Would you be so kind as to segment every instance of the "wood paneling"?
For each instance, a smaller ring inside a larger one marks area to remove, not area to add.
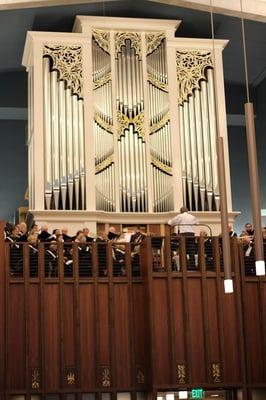
[[[24,286],[21,284],[12,284],[9,286],[8,297],[8,328],[7,349],[8,355],[7,378],[9,382],[9,388],[14,390],[25,389],[26,384],[25,377],[25,367],[26,359],[25,344],[26,346],[25,337],[25,313],[24,290]]]
[[[184,306],[182,292],[182,279],[173,279],[172,283],[173,287],[172,294],[173,292],[173,313],[174,319],[173,317],[174,329],[174,341],[173,345],[175,346],[176,360],[177,363],[181,364],[186,362],[186,352],[185,335],[184,312]]]
[[[40,337],[40,315],[39,292],[39,284],[30,284],[29,289],[29,294],[28,305],[29,309],[28,330],[29,357],[29,368],[41,368],[41,360]]]
[[[96,351],[96,342],[99,338],[95,338],[95,328],[96,320],[94,302],[94,288],[92,284],[87,284],[83,283],[85,284],[80,284],[79,289],[80,313],[80,351],[81,363],[80,367],[81,379],[81,388],[96,388],[96,374],[97,368],[95,355]]]
[[[97,309],[98,315],[97,314],[99,330],[98,332],[99,338],[99,344],[98,348],[99,354],[98,358],[99,362],[99,365],[110,365],[110,351],[112,344],[109,339],[110,332],[109,331],[109,288],[107,283],[100,283],[98,286],[98,311]]]
[[[245,296],[246,330],[246,348],[248,359],[247,367],[249,380],[251,382],[263,382],[264,374],[263,351],[262,345],[263,341],[261,329],[261,320],[259,300],[259,287],[258,282],[247,282],[245,290]]]
[[[154,367],[154,375],[155,381],[159,384],[168,384],[171,380],[171,367],[170,352],[169,333],[170,325],[169,327],[167,300],[167,279],[153,279],[153,308],[152,312],[153,316],[153,326],[152,328],[154,332],[154,353],[156,356],[153,361]]]
[[[113,277],[111,271],[112,247],[108,248],[109,277],[98,277],[96,271],[93,277],[80,279],[77,271],[73,278],[64,279],[61,268],[61,278],[15,278],[11,276],[0,289],[0,338],[0,396],[5,392],[5,379],[10,393],[17,392],[22,394],[31,391],[31,372],[35,369],[41,373],[40,393],[112,391],[116,392],[136,389],[156,391],[156,388],[175,388],[187,386],[210,386],[215,387],[231,385],[247,389],[255,386],[266,387],[266,279],[262,278],[239,276],[239,258],[242,253],[237,253],[233,243],[235,276],[235,294],[223,294],[223,273],[219,271],[204,271],[204,253],[200,254],[202,270],[194,272],[189,271],[173,272],[169,269],[162,271],[153,272],[149,237],[145,245],[145,254],[141,254],[143,276],[132,278],[130,274],[130,253],[127,254],[128,272],[127,277]],[[214,381],[210,371],[212,363],[218,363],[221,369],[221,383]],[[183,385],[177,378],[177,364],[186,365],[186,376]],[[76,372],[76,381],[71,387],[66,381],[66,370]],[[166,254],[166,267],[170,267],[171,255]],[[103,381],[103,375],[110,372],[110,382]],[[179,255],[184,264],[186,259],[184,253]],[[244,367],[244,361],[247,366],[247,383]],[[246,338],[243,342],[242,330]]]
[[[62,306],[63,310],[63,329],[64,351],[64,366],[75,366],[76,359],[75,358],[74,333],[75,329],[74,324],[74,288],[73,284],[65,284],[63,287],[63,302]]]
[[[114,284],[114,337],[115,343],[111,344],[115,346],[115,359],[116,363],[115,367],[116,371],[116,385],[121,388],[126,388],[131,386],[130,374],[131,370],[130,369],[131,364],[130,351],[130,342],[129,319],[128,287],[124,284]]]
[[[45,331],[41,333],[44,335],[44,363],[45,389],[48,391],[56,391],[61,386],[60,377],[60,369],[61,365],[60,360],[60,330],[59,307],[59,288],[58,284],[45,284],[44,289],[44,327]]]
[[[200,279],[190,277],[187,282],[188,288],[188,301],[189,323],[190,341],[189,345],[190,349],[190,355],[191,363],[190,367],[191,381],[194,385],[198,382],[202,382],[206,381],[206,370],[205,366],[206,364],[204,346],[203,314],[202,298],[201,293],[201,283]]]
[[[209,333],[208,337],[209,341],[209,354],[210,362],[220,362],[220,345],[219,343],[220,337],[219,333],[218,316],[217,293],[216,288],[216,282],[215,278],[207,278],[207,290],[208,308],[207,312],[209,325]]]
[[[223,317],[224,343],[224,381],[229,383],[233,383],[241,381],[241,369],[240,346],[238,328],[239,328],[238,323],[236,303],[236,299],[237,293],[235,292],[231,294],[226,294],[222,291]],[[220,283],[223,285],[223,282]]]

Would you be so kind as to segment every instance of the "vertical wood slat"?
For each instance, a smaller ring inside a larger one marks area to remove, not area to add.
[[[40,320],[40,338],[39,336],[40,346],[41,359],[40,366],[40,389],[44,388],[46,384],[45,377],[45,341],[44,337],[45,333],[44,316],[44,286],[45,264],[45,247],[44,243],[39,243],[38,264],[38,275],[40,284],[39,297]]]
[[[116,348],[117,344],[115,341],[114,313],[114,293],[113,270],[112,246],[113,245],[109,241],[107,244],[107,259],[108,281],[108,298],[109,302],[108,306],[109,314],[109,346],[111,346],[110,353],[110,367],[111,383],[111,387],[115,387],[117,382],[116,375]]]
[[[179,242],[180,248],[180,259],[182,275],[182,293],[184,301],[183,305],[184,309],[183,311],[184,319],[184,329],[186,333],[185,336],[185,345],[186,365],[185,364],[186,371],[186,382],[191,381],[191,373],[190,368],[192,360],[190,348],[190,342],[189,323],[188,300],[188,292],[187,271],[187,267],[186,248],[185,237],[180,236]]]
[[[135,358],[134,337],[131,332],[134,332],[134,326],[133,313],[134,308],[133,299],[132,274],[131,251],[131,244],[127,242],[125,246],[126,256],[126,274],[128,282],[128,297],[129,319],[129,344],[130,352],[129,356],[130,362],[130,382],[132,388],[136,385],[136,365]]]
[[[241,374],[242,382],[246,382],[247,373],[246,369],[245,360],[245,355],[244,357],[245,352],[244,331],[244,324],[242,310],[242,304],[241,299],[243,295],[242,292],[241,279],[242,277],[240,268],[241,268],[237,238],[233,237],[231,240],[231,255],[232,253],[231,259],[233,260],[235,277],[234,282],[236,293],[237,293],[236,298],[236,302],[238,322],[238,329],[240,352]]]
[[[23,244],[23,262],[24,284],[24,307],[25,329],[25,381],[26,391],[27,393],[31,390],[30,383],[29,357],[29,328],[28,330],[29,322],[29,275],[30,271],[29,264],[29,246],[25,244]]]
[[[171,376],[172,382],[175,382],[176,372],[176,353],[174,343],[174,334],[175,336],[174,328],[173,305],[173,295],[172,290],[173,286],[172,282],[171,253],[171,249],[170,238],[168,235],[164,240],[164,252],[165,256],[164,258],[165,262],[165,266],[167,274],[167,303],[169,326],[170,326],[169,333],[169,349],[170,353],[169,356],[171,368]]]
[[[199,266],[201,273],[201,293],[203,308],[203,326],[204,336],[205,358],[205,381],[211,383],[211,377],[210,366],[211,364],[209,347],[210,337],[210,331],[208,315],[208,307],[207,284],[206,267],[205,256],[204,239],[201,235],[198,239],[198,260]]]
[[[80,335],[80,298],[79,293],[80,295],[79,286],[79,269],[77,264],[78,250],[76,245],[76,249],[74,249],[73,273],[74,283],[74,299],[73,297],[74,305],[74,317],[73,315],[74,323],[74,327],[73,325],[74,330],[73,335],[74,333],[74,349],[75,371],[75,384],[77,388],[81,388],[81,367],[80,369],[81,362],[81,358]]]
[[[222,277],[221,272],[220,257],[219,238],[214,236],[213,241],[213,249],[214,261],[216,276],[216,284],[217,302],[218,324],[220,336],[219,344],[220,350],[221,370],[222,382],[224,379],[224,368],[225,362],[224,355],[225,347],[224,343],[225,337],[224,339],[223,320],[222,298],[221,285]]]
[[[64,343],[64,306],[63,308],[64,300],[64,293],[63,295],[64,287],[64,275],[63,252],[63,243],[57,242],[57,246],[58,256],[57,265],[59,281],[59,325],[58,329],[59,335],[60,369],[60,387],[63,388],[65,387],[65,366]]]

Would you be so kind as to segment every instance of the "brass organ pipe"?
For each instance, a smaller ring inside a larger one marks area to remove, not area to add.
[[[127,182],[126,159],[126,152],[125,139],[125,135],[121,137],[121,148],[122,158],[123,172],[124,170],[123,177],[123,210],[126,211],[127,205]]]
[[[59,203],[60,181],[59,157],[59,134],[58,127],[59,129],[58,112],[58,88],[57,75],[58,75],[57,71],[51,71],[51,109],[52,131],[51,129],[52,137],[52,145],[53,179],[53,190],[55,209],[59,209]]]
[[[74,170],[74,183],[75,189],[76,209],[80,208],[79,207],[79,183],[80,179],[79,168],[79,139],[78,118],[78,100],[77,95],[72,95],[72,99],[73,121],[73,140]]]
[[[137,210],[140,211],[140,197],[141,195],[140,190],[141,192],[140,183],[140,175],[141,171],[139,169],[139,162],[138,143],[138,134],[136,133],[134,133],[134,141],[135,157],[136,175],[136,196]]]
[[[208,101],[209,112],[210,134],[211,157],[212,167],[212,175],[213,189],[215,201],[216,210],[219,211],[220,207],[220,199],[219,186],[217,166],[217,156],[216,133],[216,118],[215,107],[214,90],[213,71],[210,67],[207,71],[207,77],[208,83],[207,87]]]
[[[131,183],[131,187],[132,207],[132,211],[135,212],[136,210],[136,181],[135,179],[136,175],[135,170],[136,172],[135,157],[134,139],[133,136],[134,134],[132,125],[130,125],[129,134],[129,141],[130,149],[129,147],[130,161],[130,167]]]
[[[67,88],[65,92],[66,100],[66,111],[67,131],[66,129],[67,137],[67,168],[68,186],[69,208],[73,210],[73,196],[74,176],[73,153],[73,133],[72,118],[73,120],[72,112],[72,108],[71,89]]]
[[[189,123],[188,104],[185,100],[184,105],[184,134],[185,148],[186,164],[187,182],[188,188],[189,204],[189,208],[191,211],[192,207],[192,175],[191,154],[191,147],[190,138]]]
[[[183,196],[184,204],[187,204],[187,194],[186,190],[187,184],[187,178],[186,161],[185,146],[185,142],[184,135],[185,137],[184,126],[184,106],[179,105],[178,107],[179,111],[179,116],[181,143],[181,154],[182,174],[182,180],[183,192]]]
[[[126,116],[127,114],[128,109],[128,105],[127,86],[127,62],[126,51],[126,47],[124,46],[122,46],[122,57],[123,65],[122,69],[123,77],[123,102],[124,106],[123,111]]]
[[[78,103],[78,107],[79,135],[79,157],[80,165],[79,165],[81,184],[81,209],[84,210],[85,208],[85,157],[84,136],[84,113],[83,100],[79,98]]]
[[[189,115],[190,127],[191,147],[191,151],[192,171],[192,175],[194,194],[195,206],[197,212],[198,210],[198,201],[199,185],[198,168],[197,149],[196,142],[195,117],[194,100],[194,96],[190,96],[189,99],[188,103]]]
[[[137,114],[137,95],[136,80],[136,76],[135,59],[136,57],[134,48],[131,48],[131,58],[132,68],[131,66],[132,77],[131,81],[132,87],[133,108],[133,116],[134,118]]]
[[[147,204],[148,196],[147,179],[147,172],[146,155],[146,144],[147,143],[143,142],[142,150],[143,164],[143,171],[144,185],[145,203],[145,211],[147,211]]]
[[[127,81],[128,91],[127,89],[128,95],[128,100],[129,112],[129,116],[132,117],[133,111],[133,104],[132,99],[133,101],[132,94],[132,83],[131,64],[131,52],[130,43],[127,39],[126,43],[127,59]]]
[[[205,172],[204,158],[203,135],[202,123],[201,108],[201,104],[200,93],[198,89],[195,89],[194,94],[194,100],[196,124],[196,137],[197,143],[198,163],[199,183],[201,208],[204,212],[205,208],[205,195],[206,191]]]
[[[206,81],[201,81],[201,107],[202,113],[203,133],[204,151],[205,169],[206,189],[207,189],[208,207],[210,212],[212,209],[212,198],[213,194],[212,181],[211,158],[210,137],[209,126],[208,105],[207,100],[208,102],[207,95],[207,86]]]
[[[138,55],[136,55],[135,59],[135,63],[136,81],[136,88],[137,106],[137,113],[139,113],[141,109],[141,103],[140,86],[140,80],[141,78],[139,74],[139,59]]]
[[[60,157],[61,187],[61,191],[62,207],[64,211],[66,208],[67,182],[67,177],[66,154],[66,121],[65,98],[65,82],[61,80],[59,83],[59,128],[60,150]]]
[[[128,211],[130,208],[130,182],[129,167],[129,163],[128,144],[128,131],[126,128],[124,134],[125,135],[124,140],[124,153],[125,171],[125,178],[126,196],[126,210]]]
[[[144,182],[144,178],[143,174],[144,174],[143,156],[142,151],[142,147],[143,143],[141,138],[138,138],[138,148],[140,167],[140,173],[141,171],[140,177],[141,195],[141,210],[144,211],[144,203],[145,205],[144,199],[145,193]]]
[[[51,115],[50,102],[51,98],[50,85],[50,60],[46,56],[43,60],[44,82],[44,140],[45,146],[44,144],[45,150],[45,197],[46,207],[48,210],[51,208],[52,188],[52,177],[53,175],[52,170],[51,153],[52,155],[51,140]]]

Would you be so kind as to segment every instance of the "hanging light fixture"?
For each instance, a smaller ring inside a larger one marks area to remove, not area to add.
[[[227,198],[226,183],[225,174],[224,153],[224,149],[223,138],[219,135],[220,131],[219,118],[215,117],[216,125],[217,154],[218,168],[218,173],[220,192],[220,203],[221,221],[222,239],[223,253],[224,275],[224,289],[225,293],[233,293],[233,284],[231,266],[231,258],[230,239],[228,233],[228,213]],[[216,78],[215,42],[214,29],[213,13],[213,9],[212,0],[210,0],[210,8],[211,30],[212,41],[213,49],[212,48],[213,58],[214,75]],[[215,112],[216,116],[218,115],[217,92],[216,83],[216,79],[214,79],[214,88],[215,108]]]
[[[255,246],[255,259],[256,275],[261,276],[265,275],[265,266],[262,235],[261,218],[260,193],[259,186],[258,163],[257,159],[256,138],[254,119],[254,111],[253,104],[250,100],[248,72],[247,53],[246,48],[245,27],[243,15],[243,9],[242,0],[240,0],[241,10],[241,23],[243,47],[244,67],[245,76],[246,94],[247,100],[245,104],[245,116],[246,128],[247,146],[248,156],[249,174],[252,206]]]

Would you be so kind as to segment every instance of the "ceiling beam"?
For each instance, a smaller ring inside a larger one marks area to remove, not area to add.
[[[44,7],[55,6],[69,5],[82,4],[99,3],[103,3],[103,0],[0,0],[0,11],[3,10],[17,9],[30,8]],[[105,2],[114,1],[112,0],[105,0]]]
[[[220,14],[238,17],[241,17],[241,0],[177,0],[147,0],[154,2],[193,9],[210,12],[210,3],[213,7],[213,12]],[[266,22],[266,0],[242,0],[243,8],[243,18],[257,21]]]

